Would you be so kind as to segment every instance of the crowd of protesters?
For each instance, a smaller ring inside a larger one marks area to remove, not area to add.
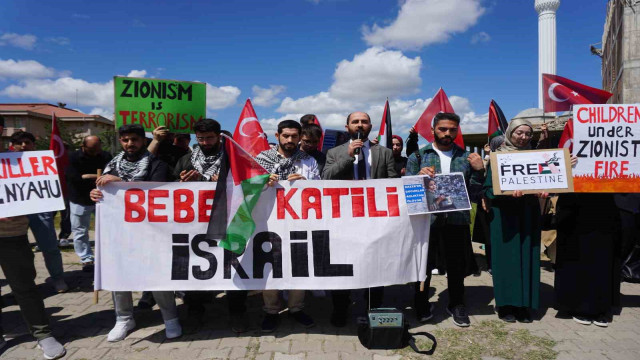
[[[524,195],[520,190],[508,195],[496,195],[493,191],[491,169],[486,158],[461,148],[454,143],[460,124],[459,115],[439,112],[433,120],[433,142],[419,149],[417,132],[411,128],[403,157],[403,138],[394,134],[391,150],[368,138],[372,126],[369,114],[354,111],[347,117],[345,127],[350,140],[325,152],[319,151],[318,146],[323,134],[321,128],[313,123],[314,115],[306,115],[298,121],[284,120],[278,124],[275,146],[259,154],[255,160],[270,173],[269,186],[280,180],[355,180],[393,178],[408,175],[428,175],[462,173],[470,199],[478,204],[473,239],[484,243],[488,268],[493,278],[496,313],[502,321],[531,323],[539,304],[541,238],[549,235],[544,244],[554,263],[556,307],[581,324],[606,327],[611,318],[611,309],[619,305],[621,267],[639,243],[640,194],[563,194],[556,197],[545,192]],[[65,356],[65,349],[52,335],[42,298],[35,285],[34,256],[27,238],[27,229],[31,228],[37,245],[42,252],[53,286],[58,293],[67,291],[58,244],[73,234],[73,246],[85,272],[93,272],[94,260],[89,233],[91,217],[103,195],[98,187],[117,181],[217,181],[221,165],[221,126],[215,119],[202,119],[193,126],[196,144],[189,148],[190,136],[172,134],[164,127],[157,128],[150,143],[140,125],[124,125],[117,130],[122,151],[113,156],[102,149],[100,137],[88,136],[83,139],[81,148],[72,153],[66,170],[69,229],[56,236],[53,213],[41,213],[0,219],[0,264],[31,333],[48,360]],[[467,328],[471,323],[465,302],[465,277],[479,273],[472,247],[470,226],[473,222],[469,210],[432,215],[426,281],[415,284],[413,309],[419,322],[428,323],[436,310],[429,300],[429,285],[434,274],[447,273],[448,303],[445,309],[455,325]],[[312,327],[316,323],[304,310],[305,290],[289,290],[284,305],[278,290],[263,290],[264,305],[263,332],[272,332],[279,326],[281,309],[285,306],[291,319],[305,327]],[[484,152],[522,151],[532,149],[533,125],[526,120],[513,120],[503,134],[492,138]],[[168,340],[183,335],[173,291],[154,291],[143,293],[139,308],[159,306]],[[135,326],[132,292],[113,292],[116,322],[106,339],[111,342],[122,341]],[[226,291],[232,331],[240,334],[249,328],[246,312],[247,290]],[[333,307],[330,321],[333,326],[342,327],[348,325],[351,290],[332,290]],[[209,291],[189,291],[182,295],[190,316],[203,318],[206,303],[215,297]],[[30,132],[16,132],[10,137],[13,151],[35,151],[35,138]],[[384,286],[366,290],[364,300],[369,308],[384,307]],[[537,148],[551,147],[546,127]],[[0,336],[0,349],[7,344]]]

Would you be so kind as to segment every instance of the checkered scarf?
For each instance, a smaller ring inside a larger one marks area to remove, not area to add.
[[[208,156],[204,154],[199,145],[196,144],[193,149],[192,154],[190,160],[193,166],[201,175],[206,181],[210,181],[212,176],[217,175],[220,169],[222,160],[222,151],[219,151],[215,154]]]
[[[294,164],[296,161],[301,160],[308,159],[309,155],[302,151],[298,150],[290,157],[286,158],[279,153],[276,146],[276,148],[263,151],[256,157],[256,161],[270,173],[278,175],[280,179],[286,179],[289,175],[297,172],[298,170]]]
[[[126,182],[135,181],[144,181],[148,173],[149,166],[151,159],[151,153],[145,150],[145,151],[140,159],[134,162],[129,161],[125,159],[125,152],[123,151],[114,157],[106,166],[103,173],[110,173],[117,176]]]

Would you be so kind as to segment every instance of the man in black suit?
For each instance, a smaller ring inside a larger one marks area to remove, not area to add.
[[[363,112],[352,112],[347,118],[346,128],[352,140],[328,151],[325,165],[322,176],[326,180],[360,180],[398,177],[395,166],[392,150],[372,143],[367,139],[372,127],[369,115]],[[350,303],[350,290],[332,290],[333,308],[331,323],[338,328],[346,326],[348,307]],[[376,308],[381,306],[384,292],[382,287],[373,288],[365,293],[365,297],[370,303],[370,308]]]

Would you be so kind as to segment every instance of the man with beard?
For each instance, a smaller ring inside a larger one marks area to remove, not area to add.
[[[174,169],[173,176],[179,181],[217,181],[222,160],[221,143],[221,125],[215,119],[202,119],[195,123],[193,127],[197,142],[192,152],[179,159]],[[231,329],[236,333],[241,333],[247,331],[249,326],[246,316],[246,299],[249,291],[241,290],[231,290],[226,292],[231,321]],[[188,308],[190,317],[201,318],[205,311],[204,303],[213,301],[213,291],[186,291],[184,300]]]
[[[158,159],[148,152],[145,147],[145,133],[143,127],[138,124],[122,125],[118,130],[120,143],[124,151],[114,157],[106,166],[103,175],[97,178],[96,185],[102,187],[112,182],[124,181],[128,182],[139,181],[165,182],[169,180],[169,169],[166,163]],[[117,291],[112,293],[116,316],[116,323],[114,327],[109,333],[107,339],[110,343],[123,340],[136,325],[133,316],[133,306],[132,293],[128,291]],[[153,296],[161,311],[165,326],[165,332],[168,339],[176,338],[182,336],[182,329],[179,322],[173,291],[153,291]],[[103,196],[101,190],[93,189],[89,194],[94,203],[100,201]]]
[[[322,129],[318,125],[311,123],[302,126],[301,138],[300,145],[300,150],[304,152],[313,157],[316,161],[318,165],[318,170],[321,175],[321,173],[326,161],[326,155],[322,152],[318,150],[318,144],[322,137]]]
[[[425,281],[423,291],[420,291],[420,284],[416,282],[415,291],[414,306],[418,320],[423,323],[433,318],[432,309],[428,299],[428,294],[432,271],[434,269],[436,252],[441,251],[448,276],[449,304],[446,311],[450,314],[455,325],[463,327],[470,326],[470,321],[464,303],[464,278],[478,270],[473,254],[469,229],[470,219],[470,211],[458,211],[431,215],[436,218],[431,227],[428,256],[427,277]],[[471,153],[457,146],[454,141],[458,133],[460,120],[459,116],[453,113],[439,113],[434,117],[432,130],[435,141],[419,150],[419,157],[412,153],[408,160],[406,170],[407,175],[427,175],[432,178],[437,174],[446,174],[452,172],[460,172],[464,174],[465,182],[468,190],[470,185],[480,187],[484,180],[484,165],[481,157],[476,153]]]
[[[285,179],[290,181],[301,180],[319,180],[320,176],[317,164],[314,158],[298,149],[298,143],[300,142],[301,126],[296,120],[284,120],[278,124],[278,130],[275,135],[278,142],[277,148],[262,151],[255,160],[271,174],[269,185],[273,185],[280,179]],[[279,321],[278,314],[281,308],[278,290],[264,290],[263,294],[265,317],[262,324],[262,332],[272,332],[277,328]],[[313,319],[303,311],[305,290],[288,290],[288,303],[289,315],[305,327],[309,328],[315,325]]]
[[[372,143],[367,139],[372,127],[369,115],[363,112],[355,112],[347,116],[346,128],[352,140],[327,151],[326,163],[323,172],[323,179],[330,180],[360,180],[398,177],[395,166],[392,150]],[[351,302],[350,297],[350,290],[332,290],[333,310],[330,321],[335,327],[344,327],[347,322],[347,315],[348,307]],[[370,308],[379,308],[382,304],[384,292],[384,287],[377,287],[365,292],[365,299],[370,300]]]

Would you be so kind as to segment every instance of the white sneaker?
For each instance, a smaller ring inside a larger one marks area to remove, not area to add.
[[[66,247],[70,245],[70,243],[68,239],[60,239],[59,242],[59,247]]]
[[[39,348],[43,351],[43,355],[45,359],[51,360],[58,359],[66,355],[66,350],[63,345],[58,342],[54,337],[48,337],[37,342]]]
[[[61,278],[53,279],[53,285],[57,293],[63,293],[68,291],[70,289],[69,288],[64,279],[65,278],[59,277]]]
[[[125,339],[129,331],[133,330],[136,325],[135,320],[131,319],[124,321],[117,321],[113,329],[108,333],[107,341],[112,342],[117,342]]]
[[[6,341],[2,335],[0,335],[0,350],[4,349],[3,348],[7,346],[7,342]]]
[[[182,328],[179,322],[179,320],[176,316],[176,318],[169,320],[165,321],[165,328],[166,338],[169,339],[173,339],[182,336]]]

